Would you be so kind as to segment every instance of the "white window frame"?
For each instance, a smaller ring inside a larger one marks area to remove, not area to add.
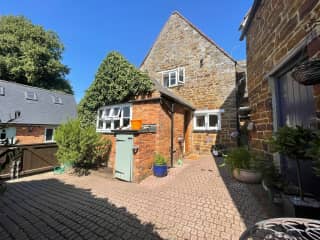
[[[54,104],[62,104],[62,98],[58,96],[52,96],[52,100]]]
[[[5,96],[5,88],[2,86],[0,86],[0,96]]]
[[[225,112],[224,111],[223,109],[216,109],[212,110],[198,110],[194,112],[193,126],[193,130],[198,131],[216,131],[221,130],[221,113]],[[209,117],[210,115],[214,115],[218,117],[218,122],[217,126],[213,127],[210,127],[209,124]],[[198,127],[197,124],[197,117],[200,116],[205,116],[205,126],[203,127]]]
[[[185,82],[185,68],[183,67],[173,69],[160,72],[162,73],[162,85],[165,87],[174,87],[179,85],[183,85]],[[164,75],[167,74],[169,75],[168,84],[168,86],[165,86],[164,83]],[[175,73],[176,77],[176,79],[175,84],[171,84],[171,74],[172,74]],[[180,81],[180,70],[184,71],[183,72],[183,81]]]
[[[38,100],[37,94],[35,92],[31,91],[27,90],[29,91],[25,91],[25,97],[27,100],[36,101]],[[30,94],[34,95],[32,96],[28,95]]]
[[[44,141],[46,143],[55,142],[54,137],[55,128],[52,128],[48,127],[50,128],[45,128]],[[47,140],[47,131],[48,129],[52,129],[52,139],[51,140]]]
[[[114,122],[115,120],[119,120],[120,122],[120,128],[124,129],[128,129],[131,127],[132,113],[132,104],[126,103],[128,104],[124,104],[110,105],[99,108],[97,114],[96,131],[99,132],[110,132],[113,130],[115,130],[114,126]],[[123,114],[123,108],[125,107],[129,107],[130,109],[130,116],[128,117],[124,117]],[[129,118],[129,124],[127,127],[123,127],[123,120]],[[120,109],[119,113],[115,116],[113,116],[113,109],[116,108],[120,108]],[[106,128],[106,121],[111,121],[111,126],[110,128]],[[102,116],[103,117],[99,118],[99,111],[103,110]],[[104,121],[103,122],[102,128],[99,128],[99,123],[100,121]],[[106,114],[105,115],[107,109],[110,109],[109,115],[107,117]],[[120,115],[121,112],[121,117]]]

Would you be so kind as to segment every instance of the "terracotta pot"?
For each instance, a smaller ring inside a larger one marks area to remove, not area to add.
[[[236,169],[233,170],[233,177],[239,181],[246,183],[260,183],[262,179],[262,174],[259,172],[253,170],[241,169],[236,168]]]

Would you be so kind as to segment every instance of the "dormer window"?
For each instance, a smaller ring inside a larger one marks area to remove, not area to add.
[[[34,92],[30,91],[26,91],[25,94],[25,98],[28,100],[37,101],[38,99],[37,98],[37,94]]]
[[[5,94],[5,88],[0,86],[0,96],[4,96]]]
[[[52,96],[53,103],[56,104],[62,104],[62,100],[61,97],[56,96]]]
[[[162,72],[162,76],[163,84],[164,87],[172,87],[184,84],[185,80],[185,72],[184,68],[179,68],[171,70]]]

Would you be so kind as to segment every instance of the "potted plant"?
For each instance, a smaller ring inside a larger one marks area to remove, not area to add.
[[[312,143],[317,140],[317,136],[311,129],[307,129],[299,126],[291,127],[286,126],[279,129],[272,138],[271,143],[274,152],[277,152],[286,156],[289,161],[296,161],[296,168],[298,187],[298,196],[292,191],[283,194],[284,207],[286,214],[291,216],[310,217],[307,213],[308,211],[312,215],[320,206],[318,201],[310,196],[306,197],[302,187],[302,183],[303,179],[301,173],[301,161],[311,160],[309,156]],[[291,186],[291,191],[295,187]]]
[[[261,174],[257,169],[257,165],[256,164],[255,159],[252,155],[247,149],[243,147],[239,147],[232,150],[225,156],[225,164],[229,167],[232,172],[233,177],[239,181],[247,183],[257,183],[261,182],[262,175]]]
[[[168,169],[167,162],[166,160],[161,154],[157,153],[156,152],[153,167],[153,172],[155,176],[159,177],[163,177],[167,175]]]

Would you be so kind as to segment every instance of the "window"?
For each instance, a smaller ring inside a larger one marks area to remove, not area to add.
[[[164,87],[172,87],[177,86],[183,84],[184,84],[185,80],[185,72],[184,68],[179,68],[175,69],[163,72],[162,74],[163,78],[163,83]]]
[[[97,131],[102,132],[110,132],[111,130],[120,129],[126,129],[130,127],[131,113],[131,105],[129,104],[123,104],[121,105],[107,106],[99,109],[98,111],[97,124]]]
[[[30,91],[26,91],[25,93],[25,97],[28,101],[29,100],[37,101],[37,96],[35,92]]]
[[[53,103],[56,104],[62,104],[62,100],[61,97],[57,96],[52,96]]]
[[[46,128],[45,131],[45,142],[54,142],[54,128]]]
[[[219,130],[221,129],[221,113],[225,111],[223,109],[219,109],[217,110],[207,110],[195,111],[194,116],[194,130],[202,131]]]
[[[5,94],[5,88],[0,86],[0,96],[4,96]]]

